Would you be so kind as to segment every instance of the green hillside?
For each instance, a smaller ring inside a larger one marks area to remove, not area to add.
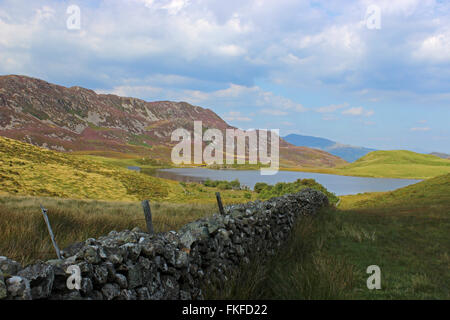
[[[143,198],[158,199],[168,197],[169,185],[163,180],[122,169],[96,161],[82,159],[78,157],[63,153],[47,150],[14,140],[0,137],[0,191],[9,194],[19,194],[39,196],[47,196],[80,199],[138,200]]]
[[[378,177],[407,178],[418,179],[424,179],[450,173],[450,161],[447,159],[443,159],[436,156],[416,153],[411,151],[397,150],[392,151],[375,151],[370,153],[351,164],[336,170],[339,174]]]
[[[440,207],[443,211],[447,210],[446,214],[450,215],[450,174],[446,174],[395,190],[390,192],[368,193],[341,197],[342,201],[340,205],[341,209],[355,209],[386,208],[390,209],[397,208],[412,208],[413,206],[422,207],[432,206],[434,212]]]
[[[0,195],[20,195],[78,199],[86,199],[116,201],[136,201],[144,199],[189,203],[195,202],[210,203],[216,203],[215,192],[219,190],[194,183],[187,184],[155,177],[145,174],[151,166],[143,160],[129,159],[117,160],[99,157],[90,157],[47,150],[29,144],[6,138],[0,137]],[[224,201],[234,202],[241,202],[248,201],[256,197],[255,193],[245,190],[220,190]],[[123,166],[136,164],[143,166],[142,174],[128,170]]]
[[[290,239],[276,255],[267,262],[262,262],[256,254],[251,262],[232,276],[233,281],[222,287],[206,287],[207,297],[217,299],[440,299],[450,300],[450,232],[450,173],[390,192],[368,193],[341,197],[341,202],[338,208],[325,209],[315,217],[305,217],[297,225]],[[366,272],[369,265],[378,265],[381,271],[381,290],[368,290],[366,283],[369,276]]]

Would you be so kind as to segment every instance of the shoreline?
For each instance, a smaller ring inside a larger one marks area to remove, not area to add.
[[[324,174],[342,176],[352,177],[384,179],[390,179],[413,180],[424,180],[429,179],[436,176],[423,177],[416,176],[406,177],[383,175],[357,174],[352,173],[350,174],[341,172],[334,168],[297,168],[281,167],[278,171],[304,172],[311,173]],[[259,168],[212,168],[205,166],[173,166],[169,168],[155,168],[155,170],[168,169],[199,169],[220,170],[227,171],[225,170],[246,171],[255,171],[261,169]],[[435,176],[441,175],[446,173],[442,173]]]

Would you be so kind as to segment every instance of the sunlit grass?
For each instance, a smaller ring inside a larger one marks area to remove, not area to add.
[[[130,230],[136,227],[146,230],[146,226],[143,211],[140,202],[112,202],[89,200],[74,200],[51,198],[0,196],[0,255],[7,256],[23,263],[28,263],[40,259],[47,259],[56,258],[40,208],[41,203],[48,211],[48,215],[59,246],[63,248],[75,242],[97,237],[108,234],[112,230]],[[151,202],[151,206],[154,226],[156,232],[177,230],[185,224],[199,218],[211,215],[218,211],[216,202],[183,204],[162,202]]]

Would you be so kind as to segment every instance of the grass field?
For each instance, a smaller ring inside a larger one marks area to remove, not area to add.
[[[299,171],[352,176],[356,176],[384,178],[422,179],[426,179],[450,173],[450,160],[431,155],[421,154],[409,151],[399,150],[393,151],[376,151],[372,152],[352,163],[342,167],[336,168],[281,168],[281,170]]]
[[[233,276],[233,280],[224,287],[210,287],[205,289],[209,298],[218,299],[450,299],[450,173],[393,192],[365,194],[343,197],[339,209],[325,209],[317,218],[306,218],[299,222],[289,241],[277,255],[265,263],[255,258],[249,266],[244,266]],[[369,265],[378,265],[381,269],[381,290],[368,290],[366,284],[367,277],[366,270]]]

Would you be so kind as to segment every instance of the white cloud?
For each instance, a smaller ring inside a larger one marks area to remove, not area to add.
[[[142,3],[148,8],[156,10],[161,9],[167,10],[167,12],[171,15],[176,15],[186,7],[188,6],[190,1],[188,0],[156,0],[158,1],[152,0],[137,0]]]
[[[424,61],[428,63],[433,62],[435,63],[450,62],[450,30],[441,33],[435,34],[424,39],[421,43],[417,50],[412,54],[414,58],[420,61]]]
[[[217,48],[217,52],[222,55],[229,56],[238,56],[242,55],[246,53],[246,50],[236,45],[231,44],[229,45],[222,45]]]
[[[371,110],[366,110],[362,107],[353,107],[346,110],[342,111],[342,114],[346,115],[359,116],[364,116],[369,117],[373,115],[375,111]]]
[[[417,12],[421,6],[424,7],[429,7],[433,5],[434,1],[426,0],[398,0],[394,1],[390,0],[378,0],[375,2],[372,0],[364,0],[360,2],[367,7],[368,5],[376,4],[380,9],[382,15],[397,16],[410,16]]]
[[[410,131],[423,132],[424,132],[432,130],[428,127],[414,127],[410,129]]]
[[[231,121],[246,122],[250,122],[253,120],[249,117],[244,116],[238,111],[231,111],[223,115],[223,119],[227,121]]]
[[[260,80],[289,86],[325,90],[329,86],[354,92],[375,92],[398,91],[397,83],[402,83],[403,92],[410,93],[418,89],[437,92],[447,100],[449,68],[429,69],[450,61],[450,25],[448,4],[429,0],[381,0],[377,2],[381,9],[383,23],[380,31],[372,32],[359,23],[372,0],[362,0],[351,3],[330,1],[319,2],[313,6],[307,1],[273,1],[251,0],[247,1],[155,0],[109,1],[100,6],[81,5],[82,28],[81,32],[70,32],[65,28],[66,2],[47,0],[45,6],[36,2],[4,0],[0,7],[0,73],[22,73],[38,77],[43,75],[50,81],[87,83],[106,88],[128,86],[122,91],[132,91],[131,86],[141,86],[140,91],[145,92],[147,73],[172,74],[205,82],[201,87],[185,84],[183,90],[177,87],[176,91],[199,101],[206,101],[231,82],[243,86],[246,96],[256,98],[255,102],[244,99],[245,104],[265,108],[271,105],[286,112],[304,112],[306,108],[290,97],[282,97],[274,91],[266,98],[260,89],[253,86]],[[130,74],[143,84],[126,84],[123,79]],[[152,82],[147,92],[164,86]],[[424,88],[424,81],[431,82],[431,88]],[[76,62],[74,66],[68,65],[67,61]],[[230,96],[223,98],[232,101]]]
[[[155,75],[147,78],[146,84],[140,85],[136,79],[125,81],[123,85],[119,85],[109,90],[96,89],[96,93],[110,93],[122,96],[126,96],[139,97],[148,100],[170,100],[185,101],[194,104],[205,106],[211,106],[233,108],[237,106],[256,109],[260,109],[262,113],[274,115],[287,115],[290,113],[304,112],[308,110],[303,105],[285,97],[264,90],[257,86],[248,87],[231,83],[227,88],[213,91],[209,91],[182,89],[175,89],[173,83],[182,85],[196,80],[185,77],[174,75]],[[167,87],[158,86],[158,83],[167,85]],[[228,114],[229,117],[236,117],[236,114]]]

